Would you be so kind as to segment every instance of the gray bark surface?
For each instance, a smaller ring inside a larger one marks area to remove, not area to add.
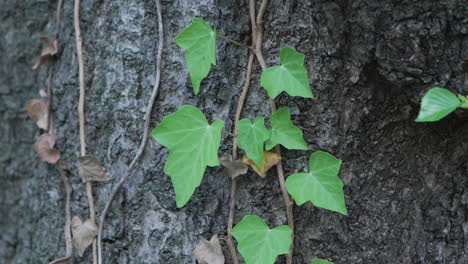
[[[282,151],[286,175],[307,170],[307,160],[314,150],[325,150],[344,160],[340,176],[344,183],[349,216],[345,216],[314,207],[310,203],[294,209],[296,229],[294,263],[305,264],[315,257],[325,258],[336,263],[468,263],[468,113],[459,110],[437,123],[415,123],[420,98],[431,86],[445,87],[456,93],[468,94],[468,3],[464,0],[414,1],[349,0],[331,1],[270,0],[265,19],[264,55],[268,66],[277,64],[280,47],[288,45],[305,54],[309,78],[316,99],[293,98],[283,94],[277,101],[279,107],[291,107],[293,122],[303,130],[311,151]],[[45,263],[65,254],[63,234],[65,193],[59,174],[53,166],[40,162],[32,147],[41,132],[27,116],[24,107],[27,100],[38,97],[39,89],[46,89],[48,66],[43,64],[37,72],[31,69],[42,47],[37,37],[44,35],[52,36],[55,28],[56,1],[34,0],[3,0],[0,9],[0,190],[0,263]],[[100,1],[84,0],[80,6],[87,93],[85,103],[87,152],[97,156],[114,180],[95,184],[94,189],[98,216],[117,180],[123,175],[137,148],[142,135],[144,111],[153,86],[158,35],[156,9],[154,1]],[[107,263],[195,263],[191,252],[200,236],[225,235],[227,221],[230,184],[221,167],[207,169],[201,185],[185,207],[177,209],[170,178],[162,172],[168,151],[150,138],[142,159],[112,207],[104,231],[104,255]],[[199,96],[193,94],[182,50],[171,40],[196,17],[202,18],[224,35],[246,44],[250,43],[250,26],[245,0],[162,0],[165,39],[160,90],[152,116],[152,127],[184,104],[195,105],[206,114],[209,120],[220,119],[226,122],[225,129],[231,131],[237,100],[244,81],[248,51],[218,39],[217,49],[218,63],[203,82]],[[79,153],[78,122],[78,72],[73,25],[73,1],[64,1],[58,53],[53,78],[53,111],[58,138],[57,145],[72,174],[72,214],[86,220],[89,215],[85,189],[77,174],[77,157]],[[251,171],[239,179],[235,223],[248,214],[257,214],[272,227],[287,223],[285,209],[276,175],[273,169],[264,180]],[[259,85],[260,68],[257,63],[243,117],[270,116],[266,92]],[[231,150],[231,136],[224,134],[220,154]],[[74,255],[75,263],[91,263],[89,248],[82,259]],[[230,259],[227,249],[223,244],[228,263]],[[279,257],[276,263],[284,263],[284,257]]]

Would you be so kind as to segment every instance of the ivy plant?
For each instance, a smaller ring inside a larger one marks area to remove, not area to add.
[[[302,53],[298,52],[292,48],[285,46],[280,50],[280,56],[281,66],[273,66],[268,68],[262,73],[260,81],[262,86],[265,88],[270,98],[274,99],[283,91],[292,96],[299,96],[307,98],[314,98],[309,83],[307,75],[307,71],[304,66],[305,57]]]
[[[170,150],[164,168],[164,172],[170,176],[175,190],[177,207],[181,207],[185,205],[192,195],[196,187],[200,185],[203,175],[207,166],[219,166],[220,164],[217,153],[219,148],[221,137],[221,133],[223,126],[223,121],[218,120],[210,124],[200,110],[192,106],[186,105],[181,107],[178,111],[164,118],[160,125],[155,128],[152,132],[152,137]]]
[[[419,113],[415,121],[418,122],[431,122],[438,121],[445,117],[451,113],[458,108],[468,109],[468,98],[460,94],[457,96],[445,88],[435,87],[431,89],[423,96]]]
[[[347,210],[345,204],[343,189],[343,184],[337,176],[341,166],[342,161],[336,158],[330,154],[322,151],[317,151],[311,155],[309,162],[309,173],[299,173],[289,176],[286,181],[286,185],[289,193],[295,200],[298,205],[301,205],[310,200],[315,206],[341,213],[342,214],[347,215]]]
[[[210,124],[202,112],[194,106],[185,105],[174,113],[166,117],[152,132],[153,139],[170,150],[163,171],[170,176],[174,187],[177,207],[181,207],[185,205],[201,182],[206,168],[220,165],[218,154],[224,122],[218,119]],[[294,125],[291,119],[291,110],[285,106],[273,113],[269,118],[270,127],[265,126],[265,117],[246,118],[239,121],[237,139],[239,148],[247,154],[241,161],[248,163],[257,171],[261,168],[270,168],[273,164],[264,164],[271,161],[278,162],[281,157],[277,153],[269,151],[279,144],[287,149],[309,150],[300,128]],[[297,206],[309,201],[316,206],[347,215],[342,183],[338,177],[342,161],[325,152],[315,151],[309,159],[309,173],[297,173],[288,177],[286,181],[287,192],[296,200]],[[281,226],[271,229],[258,215],[247,215],[230,232],[238,242],[238,250],[244,258],[247,264],[273,264],[279,255],[291,253],[292,231],[288,226]],[[216,65],[216,36],[232,42],[236,42],[216,33],[210,25],[198,18],[194,18],[191,25],[181,32],[174,40],[185,52],[186,62],[195,95],[199,92],[201,82],[208,74],[212,65]],[[260,80],[261,85],[272,99],[276,98],[280,93],[285,92],[291,96],[298,96],[306,98],[314,98],[309,83],[304,54],[286,46],[280,49],[280,65],[269,67],[262,72]],[[312,264],[332,263],[325,260],[313,259]],[[260,171],[261,177],[266,172]]]
[[[259,217],[255,215],[247,215],[232,229],[231,233],[238,242],[238,249],[248,264],[273,264],[275,261],[278,255],[287,254],[290,252],[290,246],[292,242],[291,237],[291,229],[285,225],[270,229],[266,223]]]
[[[211,26],[204,21],[198,18],[192,18],[192,24],[176,36],[174,40],[185,52],[186,61],[191,79],[195,95],[198,94],[201,82],[208,74],[212,65],[216,65],[216,33]]]

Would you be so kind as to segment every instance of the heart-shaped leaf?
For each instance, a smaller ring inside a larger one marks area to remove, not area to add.
[[[185,50],[185,56],[195,95],[198,94],[201,82],[208,74],[210,70],[211,64],[216,65],[216,33],[208,23],[198,18],[192,18],[192,24],[176,36],[174,40],[181,48]]]
[[[313,259],[311,262],[311,264],[335,264],[332,262],[330,262],[326,260],[320,259]]]
[[[96,225],[89,219],[83,223],[78,216],[73,216],[71,223],[71,227],[73,238],[73,243],[77,249],[80,257],[83,256],[84,252],[89,245],[91,245],[93,241],[98,233],[98,229]]]
[[[209,242],[206,238],[201,237],[196,247],[192,252],[192,254],[197,260],[199,264],[224,264],[225,260],[219,239],[217,235],[213,235]]]
[[[96,181],[100,182],[109,180],[111,178],[107,176],[107,175],[103,167],[96,157],[92,155],[85,155],[87,156],[82,156],[78,158],[79,163],[79,167],[78,169],[80,177],[81,178],[83,183],[85,183],[89,181]]]
[[[263,178],[265,178],[267,171],[281,160],[281,156],[274,152],[264,151],[264,153],[262,161],[262,166],[258,167],[255,162],[250,159],[246,156],[242,157],[242,162],[251,166],[254,171],[260,176]]]
[[[60,158],[60,151],[54,148],[53,148],[55,144],[55,137],[49,134],[43,134],[36,142],[34,146],[35,151],[39,154],[39,156],[40,160],[51,164],[55,164]]]
[[[295,200],[299,206],[308,201],[311,201],[315,206],[338,212],[347,215],[343,190],[343,185],[341,181],[337,176],[341,166],[341,161],[328,153],[320,151],[316,151],[311,156],[309,162],[309,173],[299,173],[289,176],[286,181],[286,186],[289,193]]]
[[[228,154],[224,154],[220,159],[221,163],[225,168],[225,172],[229,177],[234,178],[240,175],[247,173],[248,169],[247,165],[243,162],[240,160],[232,160],[232,156]]]
[[[164,168],[164,172],[170,176],[175,190],[177,207],[182,207],[188,202],[194,191],[200,184],[207,166],[219,166],[220,164],[217,153],[219,148],[221,137],[221,132],[224,124],[223,121],[217,120],[210,125],[201,111],[195,107],[187,105],[181,107],[178,111],[164,118],[160,125],[153,129],[152,134],[153,138],[170,150]]]
[[[270,137],[265,144],[265,149],[269,150],[273,148],[278,144],[282,145],[288,149],[308,150],[308,146],[303,137],[302,131],[291,122],[290,109],[286,107],[278,110],[272,115],[270,121],[272,128],[272,132]]]
[[[272,66],[263,71],[261,78],[261,85],[267,90],[269,97],[273,99],[282,92],[284,91],[292,96],[299,96],[307,98],[314,98],[309,83],[306,69],[304,66],[304,62],[305,56],[293,49],[285,45],[280,51],[280,58],[281,66]]]
[[[415,121],[418,122],[429,122],[438,121],[446,116],[452,112],[461,105],[461,101],[452,93],[448,90],[443,88],[436,87],[429,90],[423,97],[421,103],[421,107],[418,116]]]
[[[259,217],[255,215],[248,215],[243,218],[231,231],[232,236],[238,241],[238,250],[244,258],[246,264],[273,264],[275,261],[278,255],[286,254],[290,253],[290,246],[292,242],[291,235],[292,231],[289,227],[285,225],[270,229],[266,223]]]
[[[49,106],[49,100],[46,96],[41,98],[29,100],[26,104],[26,109],[31,119],[36,122],[37,126],[42,129],[47,130],[48,130]]]
[[[37,69],[40,65],[44,64],[49,58],[57,53],[58,49],[58,43],[56,39],[51,39],[45,36],[40,37],[40,38],[44,43],[43,47],[41,51],[41,54],[37,61],[33,67],[33,69]]]
[[[238,146],[245,151],[248,158],[252,160],[260,167],[262,166],[263,153],[264,149],[264,142],[267,141],[271,134],[271,133],[265,126],[263,117],[256,117],[252,124],[249,119],[243,119],[239,121],[238,126]]]

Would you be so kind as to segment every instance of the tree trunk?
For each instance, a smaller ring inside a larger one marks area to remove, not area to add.
[[[437,123],[414,123],[421,97],[430,87],[439,86],[466,95],[468,91],[468,6],[465,0],[410,1],[354,0],[329,1],[270,0],[265,17],[264,56],[269,66],[279,63],[279,49],[286,44],[305,54],[310,83],[316,99],[293,98],[283,93],[277,101],[278,107],[290,106],[294,123],[302,129],[311,151],[282,151],[286,175],[307,170],[307,161],[312,151],[325,150],[343,160],[340,176],[344,184],[349,215],[345,216],[314,207],[310,203],[294,208],[296,229],[294,263],[303,264],[317,256],[339,263],[468,263],[468,113],[460,110]],[[3,0],[0,12],[0,94],[1,98],[0,153],[0,263],[46,263],[65,254],[63,233],[65,190],[55,167],[39,161],[33,146],[41,132],[27,116],[24,107],[27,100],[38,97],[39,89],[46,89],[49,63],[35,71],[30,69],[40,52],[39,35],[53,36],[57,1]],[[83,0],[80,7],[85,69],[86,96],[85,103],[87,152],[98,157],[113,180],[94,184],[96,211],[99,216],[113,188],[131,162],[143,134],[144,112],[153,87],[158,36],[155,1],[101,1]],[[161,263],[168,264],[197,263],[190,254],[200,236],[210,238],[213,234],[226,235],[230,184],[221,167],[207,169],[202,183],[186,206],[177,209],[170,177],[162,172],[168,151],[150,138],[143,157],[113,204],[103,234],[105,263]],[[232,131],[236,105],[244,80],[249,50],[218,39],[217,44],[218,63],[202,83],[200,95],[194,96],[182,51],[172,39],[190,23],[192,17],[202,18],[227,37],[250,45],[250,24],[245,0],[164,0],[161,5],[165,33],[160,90],[152,116],[152,127],[184,104],[197,106],[211,119],[225,120],[225,130]],[[52,107],[57,135],[57,145],[70,169],[73,189],[71,213],[85,220],[89,215],[85,188],[77,175],[77,159],[79,152],[78,121],[78,71],[73,22],[73,1],[64,1],[59,38],[59,49],[54,66]],[[285,208],[275,171],[271,170],[265,180],[250,172],[238,179],[237,207],[234,224],[247,214],[257,214],[272,227],[286,224]],[[259,85],[260,67],[256,62],[251,87],[242,117],[270,116],[266,91]],[[231,136],[224,134],[220,154],[231,150]],[[74,263],[91,263],[91,249],[81,258],[74,252]],[[227,248],[222,240],[227,263],[231,263]],[[279,256],[276,263],[284,263],[284,256]]]

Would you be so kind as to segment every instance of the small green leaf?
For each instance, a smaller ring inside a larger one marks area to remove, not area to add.
[[[446,116],[455,110],[461,103],[459,99],[452,93],[448,90],[443,88],[436,87],[429,90],[424,96],[421,102],[421,107],[416,122],[429,122],[438,121]]]
[[[304,55],[285,45],[280,52],[280,58],[281,66],[273,66],[266,69],[261,76],[261,84],[267,91],[270,98],[274,99],[279,94],[284,91],[292,96],[299,96],[307,98],[314,98],[309,83],[306,69],[304,66]]]
[[[272,128],[271,136],[268,140],[265,145],[266,149],[269,150],[273,148],[278,144],[282,145],[288,149],[308,150],[307,144],[304,140],[302,131],[291,122],[290,109],[286,107],[278,110],[272,115],[270,120]]]
[[[256,117],[252,125],[249,119],[243,119],[239,121],[238,126],[238,143],[239,147],[245,151],[248,158],[252,160],[260,167],[262,166],[264,143],[269,138],[271,133],[265,126],[263,117]]]
[[[320,259],[313,259],[311,262],[311,264],[335,264],[332,262],[330,262],[326,260]]]
[[[220,144],[223,121],[217,120],[210,125],[201,111],[194,106],[184,105],[179,110],[172,114],[165,117],[159,126],[152,130],[152,137],[170,150],[164,168],[164,172],[170,176],[173,184],[176,196],[176,203],[179,208],[185,205],[192,195],[194,191],[200,184],[207,166],[216,166],[220,165],[217,153]]]
[[[238,241],[238,250],[245,259],[246,264],[273,264],[275,261],[278,255],[290,253],[290,246],[292,242],[291,235],[292,231],[289,227],[285,225],[270,229],[266,223],[259,217],[255,215],[247,215],[230,232],[234,238]]]
[[[315,206],[338,212],[347,215],[343,190],[343,185],[341,181],[337,176],[341,166],[341,161],[328,153],[320,151],[316,151],[311,156],[309,162],[309,173],[299,173],[289,176],[286,181],[286,186],[288,191],[299,206],[308,201],[311,201]]]
[[[208,74],[210,70],[211,64],[216,65],[216,33],[208,23],[198,18],[192,18],[192,24],[176,36],[174,40],[185,52],[186,61],[191,79],[195,95],[198,94],[201,82]]]

